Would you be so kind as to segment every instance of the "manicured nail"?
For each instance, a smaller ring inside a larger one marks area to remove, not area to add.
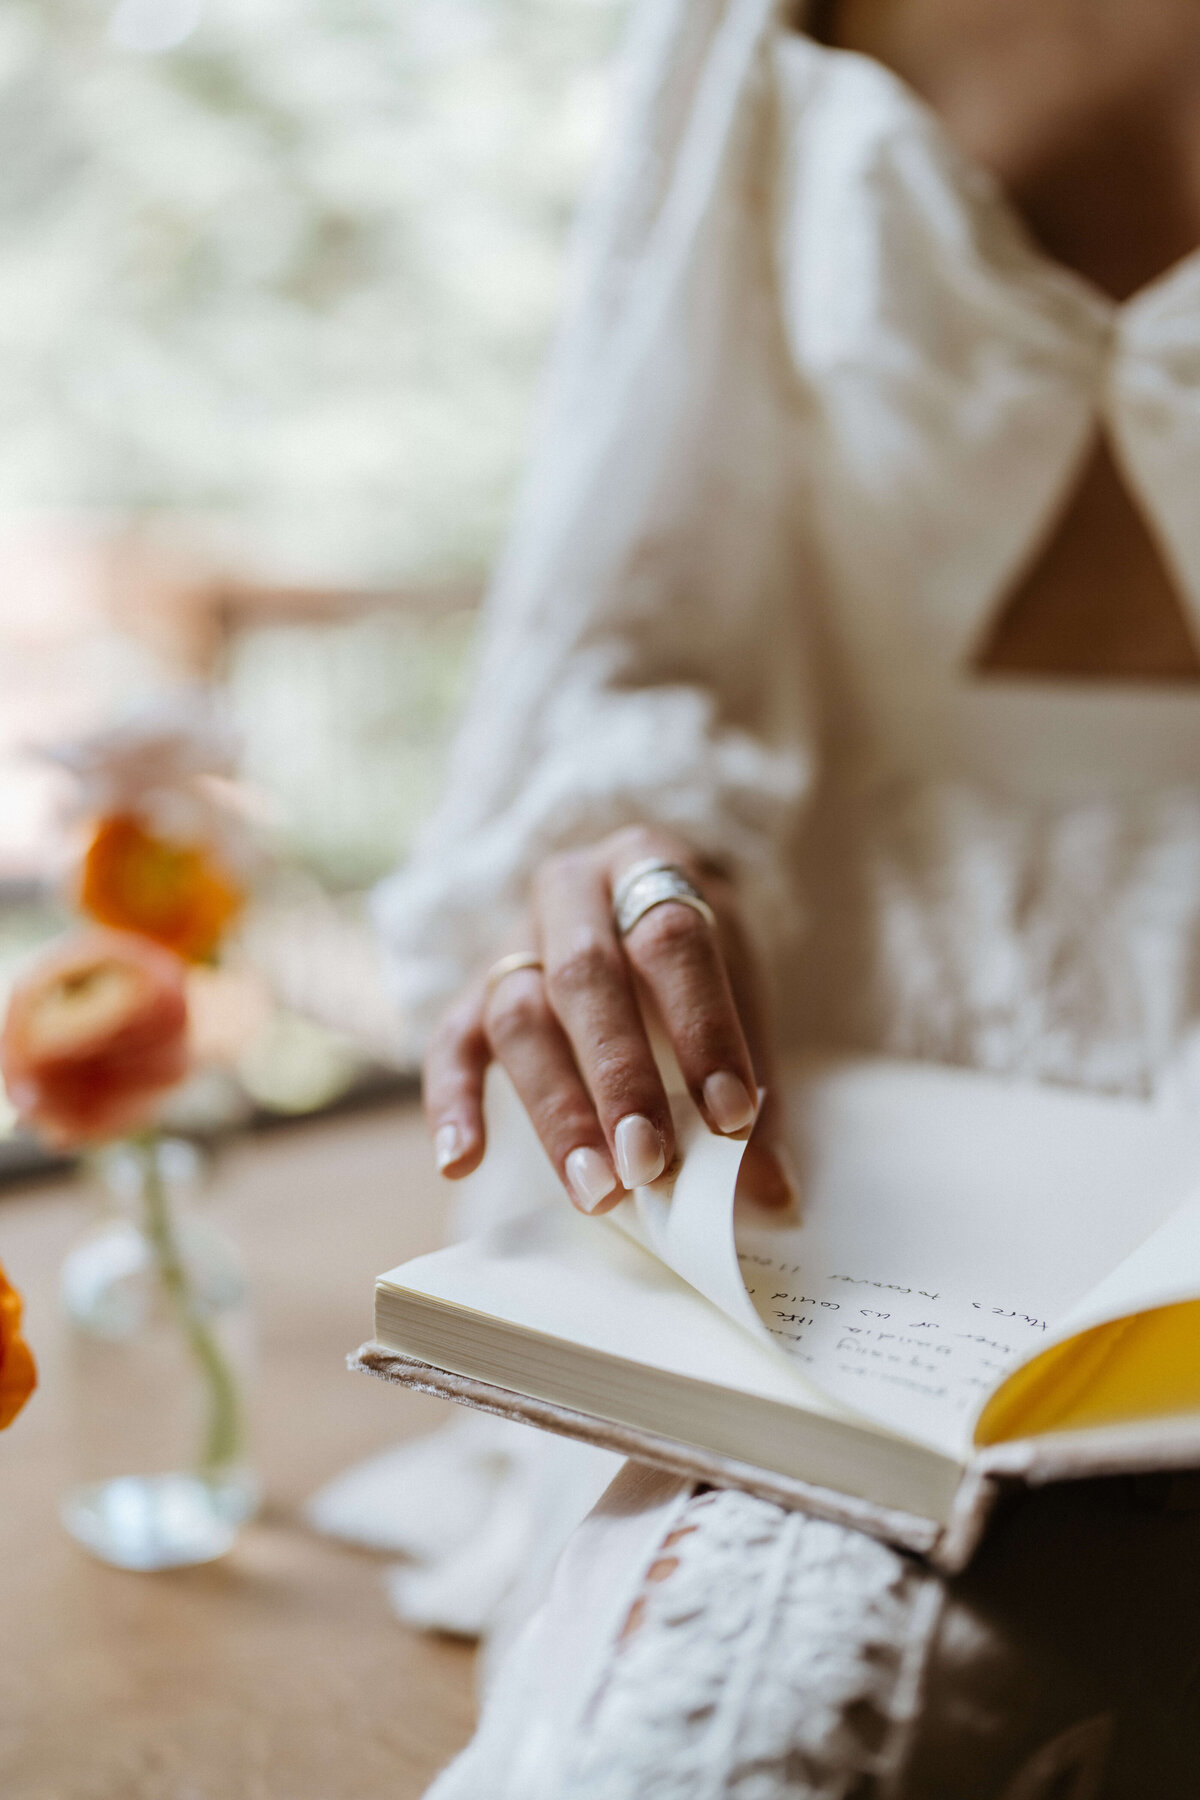
[[[730,1071],[718,1071],[708,1077],[703,1088],[703,1097],[710,1116],[722,1133],[734,1133],[750,1125],[757,1113],[756,1103],[740,1079]]]
[[[603,1156],[591,1147],[581,1147],[572,1151],[566,1159],[565,1170],[570,1187],[581,1210],[589,1213],[614,1190],[617,1184],[616,1177]]]
[[[442,1173],[451,1165],[461,1158],[465,1148],[459,1127],[451,1121],[439,1127],[435,1135],[434,1144],[435,1159],[438,1172]]]
[[[614,1137],[615,1158],[621,1182],[628,1190],[653,1182],[663,1173],[666,1159],[659,1132],[648,1118],[633,1113],[621,1119],[615,1128]]]

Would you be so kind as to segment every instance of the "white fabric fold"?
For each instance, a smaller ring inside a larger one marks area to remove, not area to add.
[[[305,1510],[306,1521],[317,1530],[363,1547],[405,1557],[386,1572],[385,1586],[396,1614],[414,1626],[466,1637],[488,1636],[491,1655],[498,1655],[541,1598],[562,1545],[620,1468],[620,1457],[592,1446],[548,1437],[529,1428],[483,1414],[463,1414],[429,1437],[392,1449],[346,1471],[313,1496]]]
[[[601,1687],[612,1651],[648,1568],[692,1490],[688,1482],[636,1464],[627,1464],[572,1538],[557,1567],[545,1602],[527,1623],[504,1662],[486,1702],[478,1732],[467,1749],[428,1790],[428,1800],[566,1800],[565,1780],[585,1713]]]

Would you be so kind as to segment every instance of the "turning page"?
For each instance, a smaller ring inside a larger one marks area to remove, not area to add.
[[[1087,1297],[1120,1307],[1104,1284],[1145,1244],[1147,1261],[1138,1293],[1149,1292],[1178,1240],[1168,1223],[1200,1192],[1200,1125],[1185,1108],[1101,1097],[922,1064],[848,1059],[797,1068],[787,1083],[790,1135],[801,1171],[803,1221],[782,1226],[734,1215],[733,1192],[742,1146],[709,1135],[686,1100],[676,1114],[686,1153],[677,1183],[640,1190],[609,1216],[824,1393],[858,1415],[952,1457],[969,1455],[980,1410],[1009,1373],[1061,1341],[1065,1320],[1088,1320]]]

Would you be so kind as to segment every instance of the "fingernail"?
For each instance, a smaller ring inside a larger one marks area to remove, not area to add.
[[[744,1129],[753,1121],[757,1110],[755,1102],[740,1079],[730,1071],[717,1071],[704,1082],[703,1095],[708,1112],[721,1132],[732,1133]]]
[[[665,1168],[665,1155],[659,1132],[649,1119],[643,1115],[631,1114],[621,1119],[615,1128],[614,1137],[615,1159],[620,1180],[628,1190],[657,1180]]]
[[[603,1156],[591,1147],[581,1147],[572,1151],[566,1159],[565,1170],[570,1187],[581,1209],[589,1213],[612,1192],[617,1184],[616,1177]]]
[[[464,1149],[462,1135],[457,1124],[447,1123],[439,1127],[435,1135],[434,1148],[436,1166],[439,1174],[462,1157]]]

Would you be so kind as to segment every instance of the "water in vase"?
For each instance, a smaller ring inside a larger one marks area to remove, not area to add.
[[[64,1262],[61,1294],[69,1332],[76,1477],[63,1499],[62,1517],[69,1532],[98,1558],[124,1568],[152,1570],[206,1562],[227,1552],[258,1501],[257,1483],[247,1460],[245,1414],[251,1341],[247,1288],[240,1262],[230,1241],[193,1205],[203,1164],[190,1144],[148,1138],[114,1148],[98,1163],[105,1203],[100,1217]]]

